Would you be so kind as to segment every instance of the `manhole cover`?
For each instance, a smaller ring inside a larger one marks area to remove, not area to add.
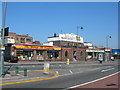
[[[116,86],[116,84],[110,83],[111,84],[106,84],[106,86]]]

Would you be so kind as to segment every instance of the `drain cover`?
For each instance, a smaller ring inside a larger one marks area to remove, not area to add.
[[[106,86],[116,86],[116,84],[110,83],[111,84],[106,84]]]

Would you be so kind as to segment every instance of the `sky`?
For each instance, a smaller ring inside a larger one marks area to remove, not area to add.
[[[27,34],[32,37],[33,37],[34,42],[36,40],[42,42],[40,43],[47,42],[47,38],[53,36],[54,33],[58,34],[57,35],[61,33],[72,33],[76,34],[77,32],[77,26],[81,26],[85,29],[79,29],[79,36],[83,37],[84,38],[84,42],[92,42],[94,46],[95,45],[99,47],[103,46],[106,47],[106,38],[107,36],[111,36],[113,38],[107,38],[109,47],[114,48],[118,48],[118,3],[116,2],[8,2],[7,5],[6,25],[6,27],[9,26],[10,30],[10,32],[14,32],[18,34]]]

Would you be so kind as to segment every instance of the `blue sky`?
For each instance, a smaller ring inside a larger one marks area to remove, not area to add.
[[[47,41],[47,37],[49,37],[53,35],[55,33],[60,34],[62,30],[63,33],[74,33],[76,34],[77,29],[77,25],[82,26],[85,28],[83,30],[79,30],[79,36],[81,36],[83,37],[85,42],[91,42],[95,45],[100,46],[106,46],[106,36],[109,35],[113,37],[107,40],[109,40],[109,47],[113,48],[117,48],[118,46],[118,3],[116,2],[25,2],[9,2],[7,5],[7,9],[6,26],[9,26],[10,28],[10,32],[14,32],[20,34],[30,34],[28,35],[34,38],[34,40],[38,40],[42,42],[42,43]]]

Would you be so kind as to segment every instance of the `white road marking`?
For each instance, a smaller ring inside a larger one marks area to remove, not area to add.
[[[70,74],[63,74],[65,75],[60,75],[63,76],[72,75]]]
[[[60,65],[59,65],[60,67],[62,66]]]
[[[112,66],[110,66],[105,67],[108,68]]]
[[[103,70],[100,72],[104,72],[109,71],[114,69],[116,68],[112,68],[110,69]]]
[[[70,70],[69,69],[70,73],[74,73]]]
[[[83,73],[83,71],[79,72],[77,72],[65,74],[64,74],[60,76],[65,76],[74,74]]]
[[[89,82],[78,85],[67,88],[67,89],[80,87],[81,86],[89,84],[103,79],[107,78],[116,74],[120,73],[120,71],[115,73],[114,73],[110,75],[103,77],[99,79],[94,80]]]

